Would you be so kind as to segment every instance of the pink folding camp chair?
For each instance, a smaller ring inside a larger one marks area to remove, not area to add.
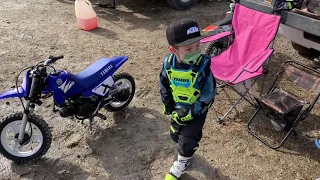
[[[217,121],[221,124],[226,117],[236,106],[243,98],[245,100],[253,106],[255,106],[254,103],[247,98],[250,90],[257,81],[258,78],[267,73],[267,66],[263,64],[269,64],[270,57],[273,52],[273,42],[277,33],[280,22],[280,17],[272,14],[268,14],[251,9],[239,4],[235,4],[234,10],[231,23],[232,23],[232,32],[224,32],[209,36],[201,40],[202,43],[213,42],[218,40],[223,37],[230,35],[234,32],[234,39],[229,48],[220,54],[211,58],[211,69],[213,74],[219,83],[220,80],[219,88],[229,87],[241,96],[224,115],[222,118],[217,116]],[[238,91],[234,86],[249,79],[253,79],[250,88],[248,88],[243,92]]]

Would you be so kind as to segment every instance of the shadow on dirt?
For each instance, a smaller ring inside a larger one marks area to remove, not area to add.
[[[188,173],[188,171],[195,171],[201,174],[201,179],[204,177],[207,179],[214,180],[229,180],[230,178],[226,176],[219,172],[219,170],[213,167],[209,164],[208,164],[206,160],[200,156],[196,154],[195,154],[192,160],[190,165],[187,170],[186,173],[181,176],[181,179],[186,180],[198,180],[200,177],[195,178],[195,177],[190,176]]]
[[[174,152],[173,144],[171,142],[168,134],[169,124],[164,116],[158,113],[157,111],[146,108],[129,108],[124,111],[113,113],[115,122],[116,125],[106,129],[97,131],[94,140],[88,140],[88,145],[93,151],[92,155],[99,159],[101,165],[110,175],[110,179],[151,179],[152,175],[152,164],[154,160],[168,156]]]
[[[133,107],[125,110],[125,112],[120,112],[114,113],[114,117],[116,125],[105,130],[98,131],[95,140],[88,140],[88,144],[93,151],[92,155],[101,162],[98,163],[109,173],[111,179],[153,179],[156,177],[164,177],[166,170],[170,168],[172,162],[167,158],[176,154],[176,146],[171,140],[169,134],[169,122],[167,121],[165,116],[154,110],[147,108],[141,108]],[[200,171],[204,174],[209,177],[213,174],[217,173],[205,160],[198,156],[195,159],[195,171]],[[159,163],[164,165],[159,165],[164,169],[158,169]]]
[[[74,4],[74,1],[72,0],[56,0],[59,2],[67,4]]]
[[[117,22],[122,21],[126,22],[130,25],[122,28],[129,30],[134,30],[142,28],[150,31],[161,30],[161,25],[167,25],[173,20],[182,18],[187,17],[191,17],[198,21],[199,26],[203,28],[211,24],[224,18],[225,14],[229,9],[229,2],[225,1],[219,1],[209,2],[208,0],[204,0],[198,1],[196,5],[192,8],[188,10],[182,11],[178,11],[169,7],[169,6],[165,0],[122,0],[116,2],[116,8],[104,8],[94,5],[98,3],[102,4],[110,2],[107,0],[92,0],[91,2],[95,11],[96,11],[98,17],[102,18],[116,26],[119,26]],[[59,2],[72,5],[74,4],[74,1],[68,0],[56,0]],[[215,12],[213,17],[212,14],[214,13],[202,13],[207,11],[211,11]]]
[[[89,177],[88,173],[83,170],[79,167],[63,160],[55,159],[50,159],[44,158],[37,161],[31,162],[29,162],[25,164],[20,164],[12,163],[11,167],[12,171],[16,174],[21,178],[26,178],[35,180],[50,179],[54,180],[61,179],[72,179],[85,180]]]
[[[94,33],[92,34],[98,35],[104,38],[115,40],[119,40],[119,38],[118,38],[116,33],[107,29],[100,27],[97,28],[93,30],[89,31],[89,33]]]

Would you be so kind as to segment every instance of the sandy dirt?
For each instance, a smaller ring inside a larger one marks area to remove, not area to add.
[[[48,152],[40,161],[19,165],[12,163],[0,155],[0,179],[73,179],[148,180],[161,180],[168,171],[177,153],[176,146],[169,138],[169,119],[162,114],[158,85],[159,81],[158,77],[162,61],[167,52],[167,44],[165,36],[165,29],[172,20],[184,17],[194,17],[202,28],[223,18],[230,4],[225,1],[199,1],[195,7],[187,11],[176,11],[168,7],[165,0],[119,0],[117,9],[106,9],[94,7],[99,17],[99,29],[89,32],[78,30],[76,26],[73,1],[65,0],[5,0],[0,5],[0,60],[1,65],[0,88],[1,92],[13,86],[15,82],[15,77],[21,68],[35,64],[51,55],[63,54],[65,58],[56,63],[54,67],[77,73],[101,57],[110,57],[118,55],[129,55],[129,60],[120,70],[132,74],[135,78],[137,89],[134,99],[125,111],[117,113],[103,112],[109,119],[105,121],[96,118],[93,128],[93,133],[89,133],[87,126],[68,119],[64,119],[51,111],[51,101],[45,101],[41,107],[37,107],[36,113],[44,118],[50,126],[53,134],[53,142]],[[246,123],[254,111],[244,102],[239,106],[237,115],[232,113],[225,126],[217,125],[212,109],[209,114],[205,125],[203,139],[189,169],[181,178],[186,180],[197,179],[251,180],[264,179],[316,179],[319,175],[319,151],[314,144],[314,139],[319,133],[319,106],[315,108],[310,117],[299,126],[298,131],[299,136],[290,138],[280,151],[271,150],[249,135],[246,130]],[[308,63],[311,62],[298,55],[286,38],[277,37],[275,47],[275,53],[272,59],[272,70],[268,78],[270,82],[280,64],[286,60],[293,59]],[[6,101],[1,101],[1,118],[11,113],[23,110],[18,100],[10,100],[10,105],[6,105]],[[222,92],[217,96],[215,106],[219,112],[225,112],[230,104],[228,97]],[[277,139],[276,134],[269,130],[270,139]],[[236,97],[231,92],[230,99]]]

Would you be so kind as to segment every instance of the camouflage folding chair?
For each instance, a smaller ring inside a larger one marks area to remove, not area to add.
[[[290,135],[296,135],[295,128],[298,124],[300,122],[308,117],[319,97],[320,93],[320,72],[311,67],[298,62],[289,60],[283,64],[274,81],[268,93],[255,98],[255,99],[259,105],[252,117],[250,119],[247,125],[249,133],[259,140],[264,144],[273,149],[281,147]],[[257,114],[262,111],[269,121],[262,121],[261,126],[269,122],[275,130],[286,133],[280,143],[271,145],[255,132],[253,130],[252,126],[253,121],[264,117],[256,118]],[[282,85],[287,85],[290,84],[294,85],[294,88],[288,86],[287,89]]]

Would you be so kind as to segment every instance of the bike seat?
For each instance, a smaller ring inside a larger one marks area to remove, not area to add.
[[[117,57],[109,58],[101,58],[97,61],[85,69],[80,72],[76,75],[69,73],[69,78],[72,80],[77,84],[85,88],[89,88],[96,83],[103,79],[104,79],[109,76],[116,70],[118,65],[117,64],[128,59],[127,58],[126,56],[115,56]]]

